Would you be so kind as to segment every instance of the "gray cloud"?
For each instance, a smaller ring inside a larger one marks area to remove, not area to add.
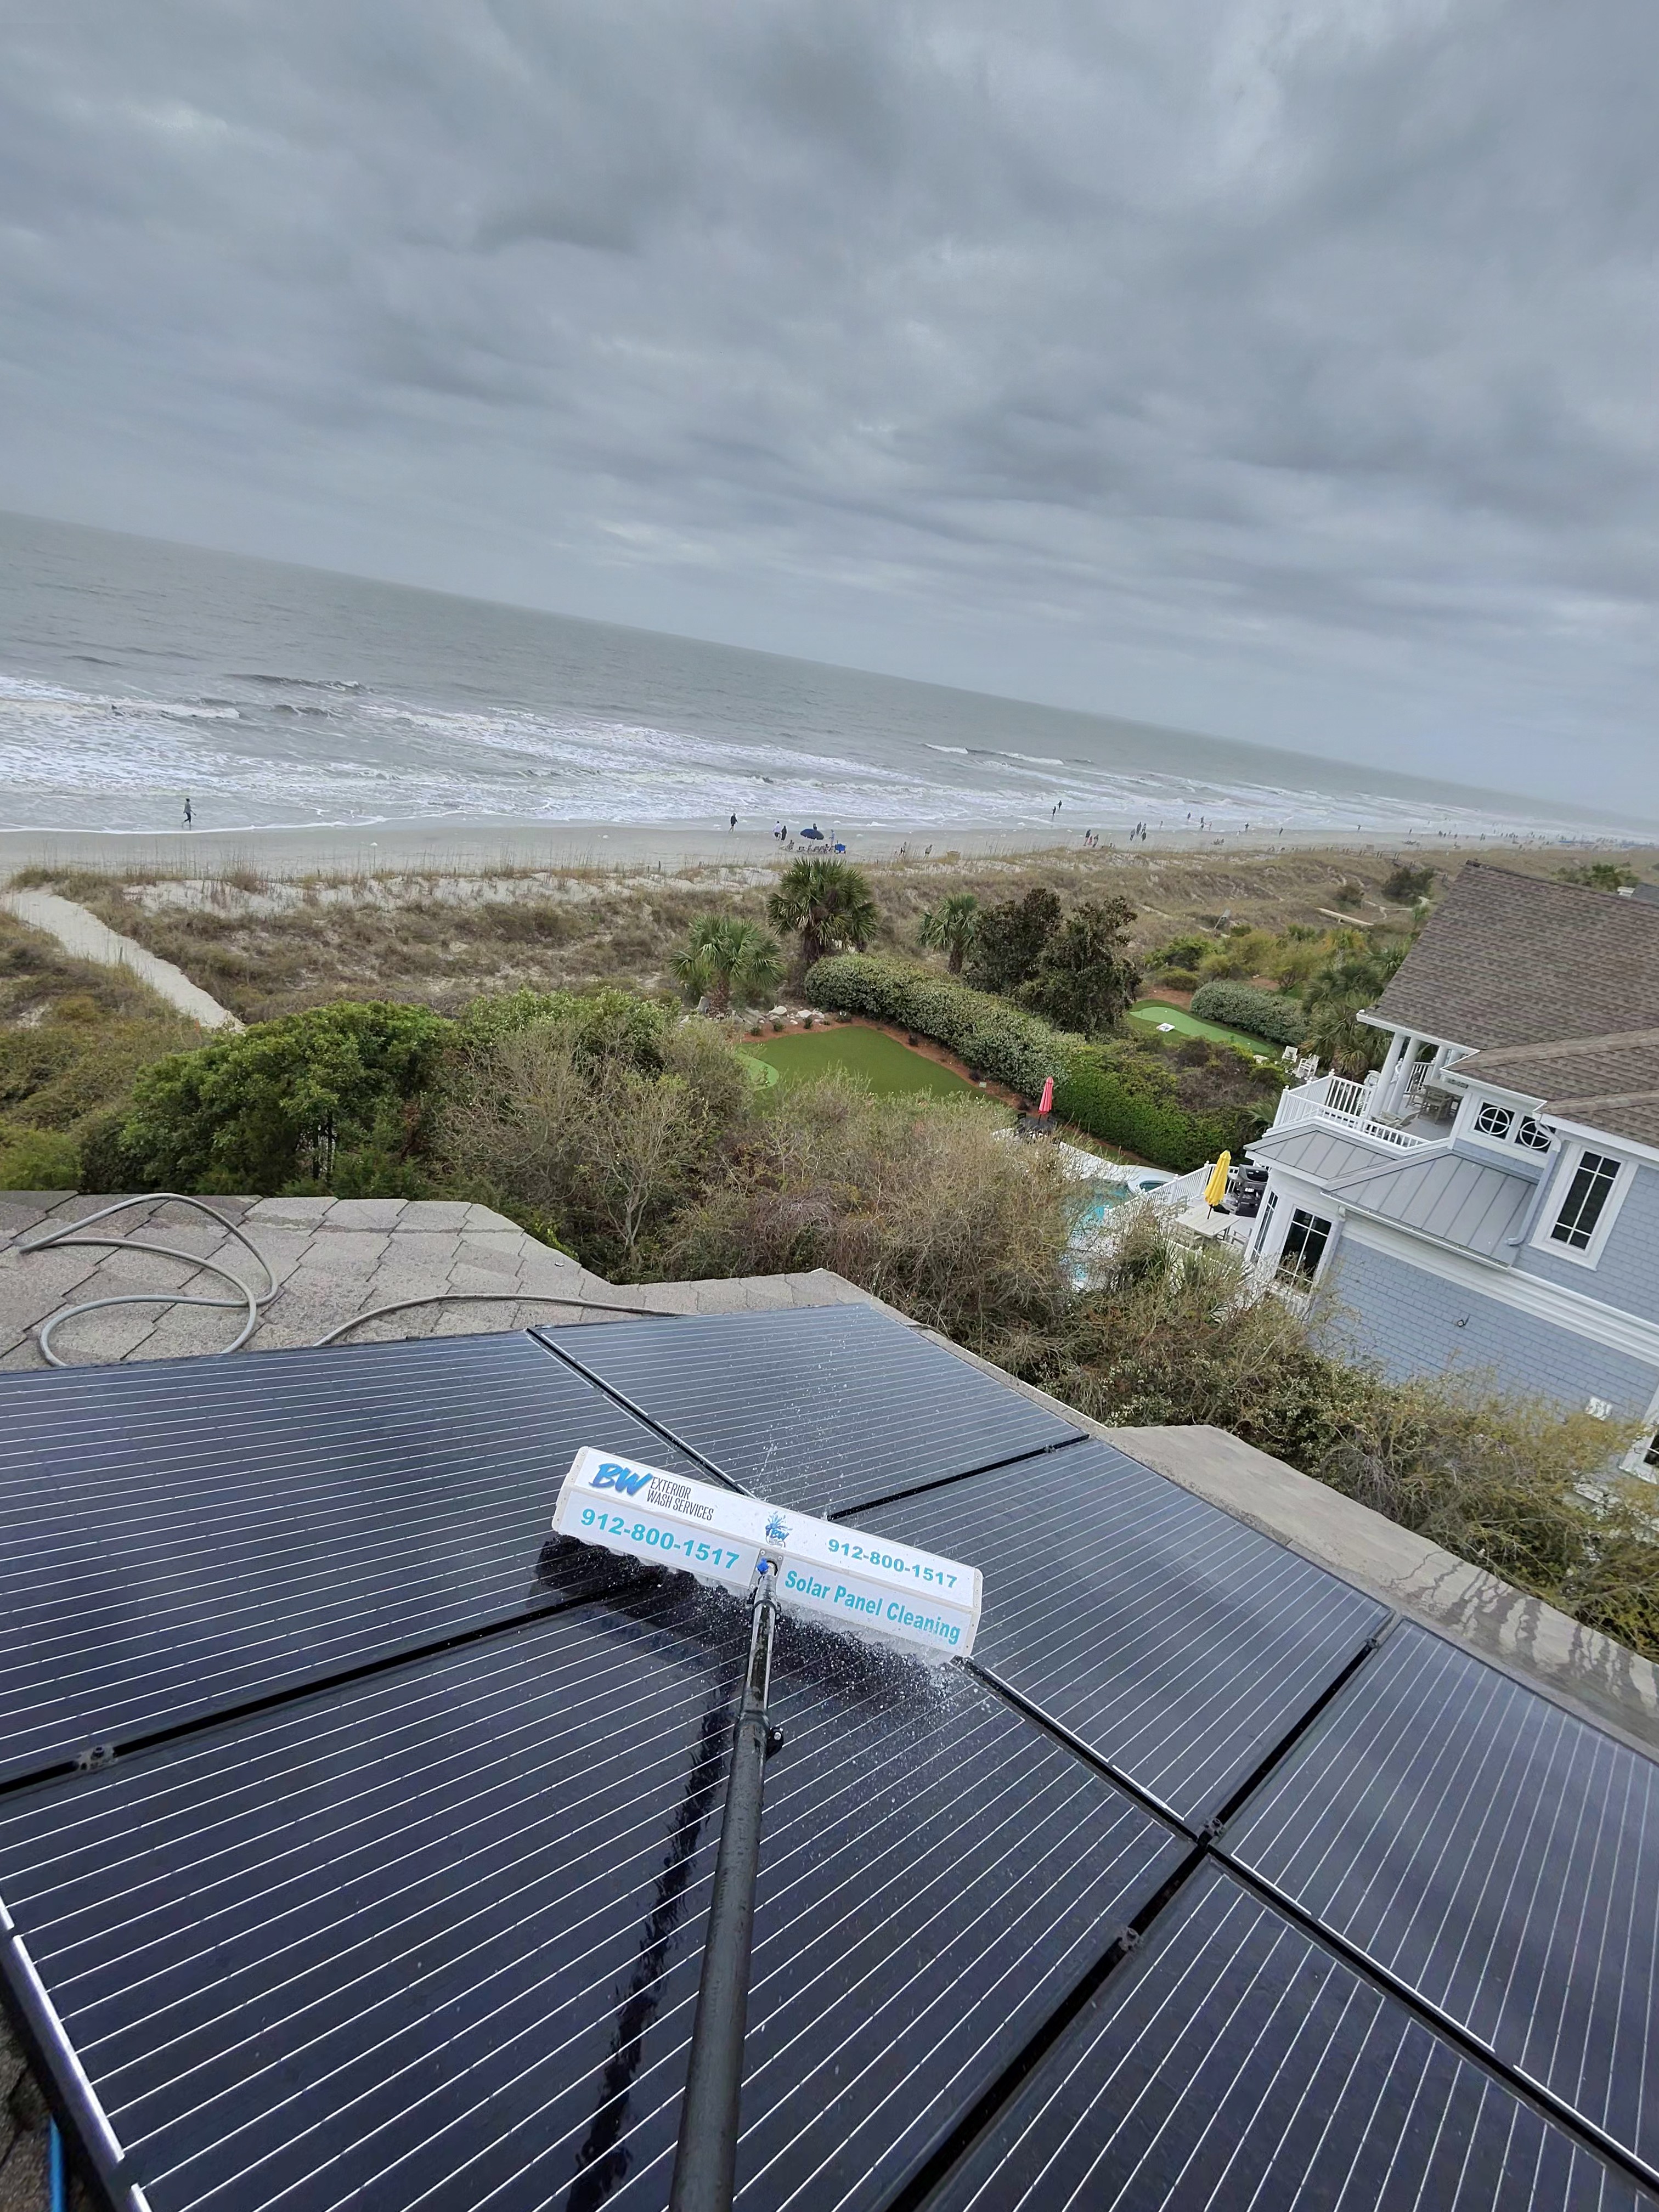
[[[1642,0],[294,0],[275,10],[215,0],[55,0],[14,26],[0,110],[0,503],[1510,786],[1655,805],[1659,143],[1650,125],[1659,13]]]

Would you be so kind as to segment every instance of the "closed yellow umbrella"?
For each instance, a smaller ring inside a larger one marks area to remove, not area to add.
[[[1230,1152],[1224,1150],[1218,1158],[1205,1188],[1204,1195],[1206,1203],[1212,1208],[1219,1206],[1224,1198],[1231,1162]]]

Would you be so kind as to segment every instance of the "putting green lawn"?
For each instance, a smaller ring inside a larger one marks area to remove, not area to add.
[[[776,1068],[782,1083],[799,1082],[830,1073],[844,1073],[860,1079],[878,1095],[895,1096],[925,1092],[941,1098],[975,1094],[975,1086],[962,1077],[877,1030],[850,1024],[740,1040],[739,1050]]]
[[[1182,1035],[1224,1042],[1277,1059],[1280,1048],[1267,1041],[1242,1031],[1204,1020],[1181,1008],[1152,1000],[1140,1001],[1129,1010],[1129,1018],[1157,1029],[1164,1023]]]

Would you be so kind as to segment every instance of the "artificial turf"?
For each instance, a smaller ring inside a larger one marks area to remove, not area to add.
[[[1165,1023],[1181,1035],[1229,1043],[1255,1054],[1277,1058],[1280,1048],[1261,1038],[1195,1017],[1185,1010],[1153,1000],[1138,1002],[1130,1011],[1129,1018],[1155,1029]]]
[[[798,1082],[835,1073],[855,1077],[878,1095],[895,1096],[923,1092],[946,1098],[973,1093],[975,1087],[961,1076],[875,1029],[848,1024],[742,1040],[740,1049],[775,1066],[783,1083]]]

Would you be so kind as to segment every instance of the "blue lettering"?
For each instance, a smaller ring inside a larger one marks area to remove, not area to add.
[[[605,1463],[597,1470],[592,1486],[595,1489],[615,1489],[631,1497],[645,1487],[651,1480],[649,1472],[637,1472],[618,1463]]]

